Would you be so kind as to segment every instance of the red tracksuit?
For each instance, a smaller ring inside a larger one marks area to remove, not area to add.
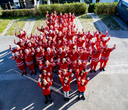
[[[31,74],[34,73],[35,73],[34,65],[33,60],[33,58],[30,52],[29,52],[28,56],[26,53],[25,56],[25,62]]]
[[[99,59],[101,52],[99,50],[96,52],[93,51],[92,54],[91,66],[91,70],[94,70],[94,72],[99,61]]]
[[[105,47],[101,55],[100,65],[100,69],[105,68],[106,65],[109,59],[109,56],[111,52],[116,48],[115,47],[111,48],[105,49]]]
[[[26,73],[25,69],[25,65],[23,61],[23,57],[19,55],[20,56],[12,56],[12,60],[16,60],[17,67],[19,68],[22,74]]]
[[[38,82],[38,86],[42,88],[43,94],[43,95],[47,95],[51,94],[50,87],[51,85],[52,87],[52,83],[53,82],[49,81],[46,86],[42,86],[40,82]]]
[[[43,62],[43,57],[42,52],[36,52],[36,61],[39,68],[40,62]]]

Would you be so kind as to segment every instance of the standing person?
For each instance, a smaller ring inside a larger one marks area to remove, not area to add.
[[[81,93],[82,95],[83,100],[85,100],[85,98],[84,93],[86,89],[86,86],[90,78],[88,77],[86,80],[82,79],[81,81],[79,77],[77,84],[78,84],[78,90],[79,92],[78,97],[78,101],[80,98]]]
[[[28,74],[27,73],[25,70],[25,66],[22,55],[19,55],[19,52],[15,52],[15,57],[13,52],[12,54],[12,60],[16,60],[17,67],[19,68],[22,74],[23,77],[24,74]]]
[[[101,51],[96,49],[95,47],[94,50],[92,52],[92,57],[91,64],[91,68],[90,72],[91,74],[93,70],[96,74],[96,68],[99,61],[99,56],[100,58]]]
[[[70,78],[66,77],[64,79],[60,76],[62,75],[58,75],[63,86],[64,98],[65,102],[67,99],[69,102],[69,95],[70,87],[70,83],[74,75],[75,74],[71,74],[71,77]]]
[[[49,103],[48,102],[48,97],[51,103],[53,102],[51,98],[51,94],[50,87],[52,84],[52,83],[49,78],[47,82],[46,79],[42,79],[42,82],[40,77],[38,80],[38,86],[42,88],[43,94],[44,95],[46,99],[45,104]]]
[[[36,73],[34,68],[33,57],[32,55],[34,54],[32,53],[27,49],[25,49],[25,62],[32,76],[33,72],[36,76]]]
[[[109,59],[110,53],[116,48],[116,44],[115,43],[113,48],[108,48],[108,45],[106,45],[102,53],[100,63],[100,71],[103,71],[101,70],[105,71],[105,69],[104,69]]]

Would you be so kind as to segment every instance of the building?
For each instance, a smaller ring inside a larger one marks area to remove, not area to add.
[[[0,4],[3,9],[21,9],[25,8],[29,9],[30,8],[34,8],[34,4],[35,6],[37,4],[39,0],[0,0]]]
[[[109,3],[114,2],[118,2],[118,0],[92,0],[92,3],[96,3],[98,2],[102,3],[105,2]]]

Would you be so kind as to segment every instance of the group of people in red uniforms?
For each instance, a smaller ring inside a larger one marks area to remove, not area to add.
[[[25,63],[32,76],[34,74],[36,75],[35,67],[33,66],[38,65],[41,74],[39,76],[38,82],[38,86],[42,88],[43,92],[44,95],[46,99],[45,103],[48,103],[48,97],[50,101],[52,104],[51,93],[51,88],[53,81],[53,73],[58,73],[59,79],[63,86],[64,98],[65,101],[70,99],[69,98],[70,84],[74,75],[75,74],[77,85],[78,83],[78,89],[79,93],[78,98],[79,100],[80,98],[81,93],[84,100],[85,99],[84,94],[85,89],[87,84],[89,80],[89,76],[87,79],[86,76],[88,73],[86,68],[88,63],[90,62],[90,73],[95,72],[96,72],[96,68],[99,61],[100,63],[100,71],[105,71],[105,67],[109,59],[109,56],[112,51],[116,48],[116,44],[115,43],[113,48],[108,48],[107,43],[110,39],[110,35],[108,38],[106,36],[108,35],[108,31],[106,31],[106,34],[102,34],[102,32],[97,33],[99,32],[96,31],[91,34],[90,31],[86,32],[82,28],[82,32],[78,32],[78,29],[76,29],[76,25],[74,23],[75,15],[70,13],[66,13],[57,15],[56,11],[54,11],[54,13],[49,14],[47,11],[46,18],[46,22],[47,26],[45,27],[42,26],[41,29],[37,26],[37,28],[40,32],[40,34],[39,35],[35,34],[31,34],[30,38],[27,36],[25,31],[21,30],[18,35],[16,31],[14,35],[20,39],[17,43],[15,39],[14,38],[14,42],[17,46],[13,50],[10,44],[9,49],[12,53],[12,59],[17,61],[16,62],[18,67],[23,75],[27,73],[25,69]]]

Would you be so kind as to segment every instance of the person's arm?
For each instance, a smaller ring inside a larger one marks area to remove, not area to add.
[[[110,53],[111,52],[116,48],[116,44],[114,44],[114,47],[110,49]]]
[[[90,79],[89,76],[85,81],[84,87],[85,86],[86,86]]]
[[[38,86],[42,88],[41,82],[41,78],[39,78],[38,81]]]
[[[70,83],[74,75],[75,74],[71,74],[71,77],[69,79],[69,83]]]
[[[15,60],[15,57],[13,52],[12,55],[12,60]]]

